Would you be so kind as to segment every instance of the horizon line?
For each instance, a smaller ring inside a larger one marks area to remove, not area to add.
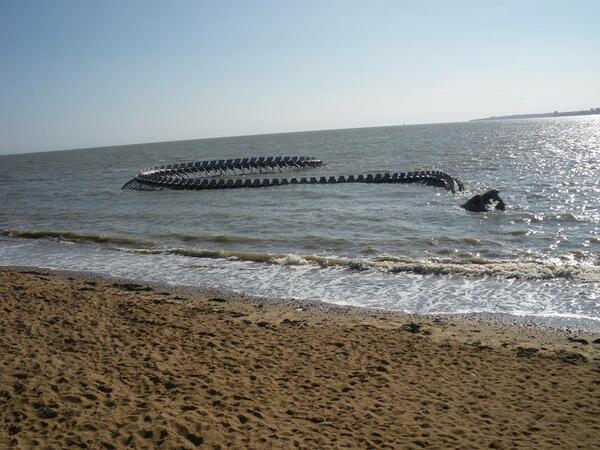
[[[271,132],[231,135],[218,136],[194,138],[174,139],[117,144],[85,147],[77,147],[60,149],[31,151],[2,154],[0,157],[7,156],[22,155],[42,153],[61,152],[82,150],[103,149],[125,146],[136,146],[154,144],[184,142],[205,140],[235,138],[263,136],[285,134],[304,133],[351,130],[358,129],[385,128],[408,126],[431,125],[438,125],[454,123],[468,123],[470,120],[460,120],[462,121],[439,122],[430,122],[389,125],[366,126],[352,127],[332,128],[305,130],[298,130],[278,132]]]
[[[379,128],[387,128],[407,126],[434,125],[438,125],[458,123],[470,123],[492,119],[501,120],[510,120],[510,116],[490,116],[485,118],[443,122],[429,122],[388,125],[367,126],[332,128],[301,130],[264,132],[234,135],[225,135],[195,138],[173,139],[116,144],[95,146],[77,147],[59,149],[30,151],[13,153],[1,154],[0,157],[7,156],[34,154],[40,153],[61,152],[82,150],[103,149],[125,146],[134,146],[158,144],[219,139],[266,136],[271,135],[318,132],[353,130]],[[514,121],[520,118],[513,117]]]

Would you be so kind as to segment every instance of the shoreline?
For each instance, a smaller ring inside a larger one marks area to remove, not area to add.
[[[600,333],[551,328],[529,323],[508,323],[476,317],[430,316],[312,302],[264,298],[135,281],[76,272],[26,267],[0,267],[0,364],[0,447],[85,445],[94,448],[181,446],[289,447],[314,448],[352,446],[386,448],[458,447],[463,448],[507,448],[515,445],[539,448],[597,448],[600,422],[597,400],[600,396]]]
[[[137,285],[141,291],[163,291],[176,296],[180,294],[189,296],[193,299],[213,297],[222,297],[241,306],[249,305],[254,307],[260,305],[283,310],[299,310],[312,314],[327,314],[349,316],[357,318],[386,318],[404,323],[413,321],[438,322],[448,322],[460,328],[478,326],[482,326],[494,332],[517,332],[527,330],[544,335],[551,335],[556,339],[568,338],[574,335],[583,336],[592,341],[600,337],[600,331],[584,327],[576,326],[586,322],[595,323],[593,319],[538,316],[480,312],[458,313],[414,313],[373,307],[337,304],[324,301],[253,295],[221,289],[216,289],[185,285],[170,284],[162,282],[151,282],[139,279],[106,275],[94,272],[56,269],[31,266],[0,266],[0,272],[13,272],[50,275],[65,280],[85,283],[89,281],[111,285]],[[564,323],[571,320],[576,324],[571,326]]]
[[[446,313],[417,313],[381,308],[333,303],[320,300],[296,299],[289,297],[273,297],[247,294],[224,289],[217,289],[179,284],[171,284],[163,282],[152,282],[142,279],[108,275],[91,271],[80,271],[64,269],[55,269],[36,266],[0,265],[0,270],[43,271],[57,275],[102,280],[111,280],[115,282],[130,282],[158,289],[179,291],[199,295],[225,296],[229,297],[242,298],[246,301],[261,302],[276,305],[294,305],[299,307],[331,309],[343,311],[350,310],[359,313],[366,311],[381,314],[396,314],[400,316],[429,319],[439,318],[454,321],[464,321],[487,322],[501,326],[519,326],[536,327],[544,330],[548,329],[561,330],[568,332],[593,334],[600,333],[600,319],[584,317],[547,316],[537,315],[520,315],[485,311],[481,312]]]

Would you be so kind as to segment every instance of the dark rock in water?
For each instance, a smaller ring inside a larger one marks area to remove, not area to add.
[[[472,212],[486,212],[492,209],[496,209],[502,211],[506,210],[506,205],[503,200],[499,196],[499,191],[495,189],[492,189],[480,195],[479,194],[474,196],[462,205],[460,206],[465,209]],[[493,202],[496,202],[495,206],[493,206]]]
[[[594,340],[593,343],[594,344],[600,344],[600,338],[598,338]]]

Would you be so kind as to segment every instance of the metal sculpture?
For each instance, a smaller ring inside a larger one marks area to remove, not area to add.
[[[166,165],[142,170],[121,188],[126,189],[151,191],[167,189],[178,190],[193,190],[251,188],[305,184],[373,183],[418,183],[440,187],[453,192],[464,190],[464,185],[460,180],[440,171],[386,172],[355,175],[280,178],[271,176],[267,178],[253,178],[248,175],[265,174],[275,174],[286,171],[295,171],[323,166],[323,161],[309,156],[278,156],[276,157],[260,157],[190,162]]]

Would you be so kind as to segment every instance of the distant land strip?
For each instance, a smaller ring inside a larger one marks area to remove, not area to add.
[[[546,113],[536,113],[515,115],[497,116],[475,119],[470,120],[472,121],[481,121],[496,120],[513,119],[534,118],[553,117],[576,116],[589,115],[600,114],[600,108],[590,108],[589,110],[585,110],[571,111],[561,112],[557,111]]]

